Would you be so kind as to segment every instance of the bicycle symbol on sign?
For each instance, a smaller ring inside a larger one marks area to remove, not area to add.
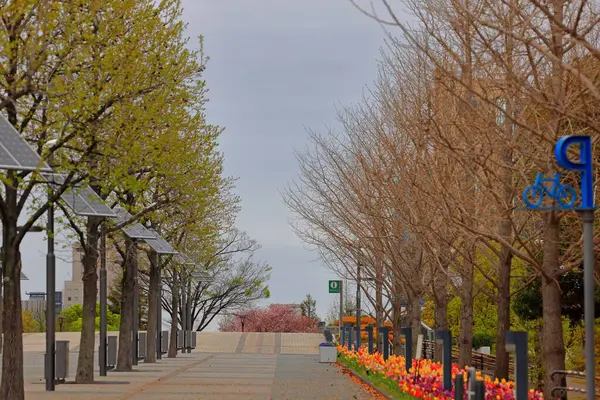
[[[540,208],[544,199],[544,195],[547,195],[551,198],[556,200],[559,204],[561,209],[573,208],[577,200],[577,195],[574,189],[570,186],[560,184],[560,174],[556,173],[552,178],[544,178],[543,173],[538,173],[535,180],[534,184],[526,188],[523,193],[523,199],[528,208]],[[545,184],[547,183],[551,184],[550,188]]]

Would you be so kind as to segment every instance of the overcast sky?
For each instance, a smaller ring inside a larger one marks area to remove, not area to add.
[[[226,173],[239,178],[236,192],[242,199],[242,208],[237,225],[263,246],[259,255],[273,267],[270,302],[283,303],[299,302],[310,292],[317,301],[318,314],[324,319],[334,295],[327,294],[327,280],[335,277],[316,258],[318,254],[306,250],[289,226],[290,213],[278,193],[297,177],[298,168],[292,152],[308,145],[306,128],[325,132],[327,126],[337,128],[335,105],[359,102],[366,84],[373,82],[377,74],[377,60],[385,35],[381,27],[355,9],[348,0],[184,0],[183,18],[189,23],[188,34],[194,38],[202,34],[205,39],[205,52],[210,59],[205,75],[210,92],[207,113],[210,122],[226,128],[219,145],[224,154]],[[23,283],[23,291],[45,291],[45,244],[42,240],[43,234],[30,233],[23,244],[23,269],[31,280]],[[70,254],[63,250],[57,263],[57,289],[63,288],[63,282],[70,274]],[[195,39],[189,46],[197,46]]]

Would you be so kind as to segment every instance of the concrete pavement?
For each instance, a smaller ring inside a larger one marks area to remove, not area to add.
[[[170,399],[241,399],[368,399],[373,398],[347,377],[335,365],[318,363],[318,346],[324,336],[317,334],[243,333],[198,333],[198,347],[190,354],[180,354],[174,359],[165,358],[154,364],[144,364],[142,360],[133,372],[109,372],[107,377],[100,378],[96,370],[97,382],[88,386],[69,383],[57,385],[55,392],[45,392],[43,377],[43,334],[39,337],[30,335],[24,338],[26,399],[60,399],[87,400],[98,399],[147,400]],[[57,334],[57,340],[71,340],[70,375],[72,380],[76,371],[78,334]]]

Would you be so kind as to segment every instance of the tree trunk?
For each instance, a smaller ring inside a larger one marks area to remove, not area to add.
[[[20,278],[21,268],[21,258],[19,250],[13,248],[7,243],[9,238],[6,234],[8,229],[5,224],[3,245],[5,246],[5,255],[3,260],[4,286],[3,313],[5,322],[3,326],[4,332],[4,347],[2,357],[3,363],[1,389],[2,399],[7,399],[24,400],[23,363],[22,317],[21,304]],[[12,240],[16,235],[16,223],[13,230]]]
[[[565,386],[563,377],[559,375],[551,379],[552,372],[556,370],[565,370],[565,353],[561,314],[561,289],[555,278],[558,274],[559,254],[559,221],[555,212],[551,211],[547,216],[544,231],[543,258],[543,266],[546,276],[542,276],[543,326],[542,354],[545,371],[544,397],[551,398],[551,390],[557,386]]]
[[[383,266],[381,262],[378,262],[377,266],[376,279],[375,315],[376,319],[376,326],[378,327],[383,326],[384,322],[383,313],[384,312],[383,307]],[[379,340],[377,336],[375,339],[378,346],[380,346]],[[396,337],[394,334],[394,348],[396,348]],[[394,328],[396,325],[396,321],[394,321]],[[398,321],[400,321],[400,317],[398,317]]]
[[[159,299],[160,291],[159,283],[160,279],[160,266],[158,263],[158,258],[156,253],[152,252],[150,259],[150,276],[148,294],[148,305],[147,332],[146,353],[144,361],[146,363],[156,363],[157,341],[157,328],[158,318],[157,314],[160,303]]]
[[[5,313],[3,312],[1,313],[0,330],[0,354],[2,354],[3,343],[4,325],[4,317]],[[3,285],[0,280],[0,305],[1,304],[3,309],[4,309],[3,296]],[[1,253],[2,252],[2,248],[0,247],[0,262],[3,262],[4,257]],[[2,269],[0,264],[0,278],[1,280],[2,274]]]
[[[4,335],[4,345],[2,357],[2,378],[0,386],[1,399],[24,400],[23,359],[23,345],[20,277],[21,273],[21,259],[17,237],[17,224],[18,220],[17,203],[17,192],[14,188],[16,184],[8,183],[4,187],[6,213],[2,226],[3,231],[2,240],[3,250],[2,257],[4,295],[3,299]],[[15,172],[7,171],[8,182],[16,182]]]
[[[432,328],[435,330],[440,329],[447,329],[448,325],[447,323],[448,301],[448,290],[446,285],[447,279],[438,279],[436,278],[435,296],[434,297],[435,302],[434,306],[435,320],[435,324]]]
[[[471,366],[472,354],[473,326],[474,322],[473,311],[473,267],[470,261],[465,260],[464,264],[465,272],[462,277],[463,280],[459,294],[461,299],[461,320],[459,340],[460,340],[459,353],[459,359],[458,364],[462,367],[467,365]]]
[[[393,327],[393,354],[398,355],[402,355],[401,334],[401,324],[402,320],[401,313],[401,303],[400,292],[397,292],[394,294],[395,298],[392,303]],[[380,345],[378,341],[378,346]],[[380,349],[382,347],[377,347]],[[378,327],[379,330],[379,324]]]
[[[137,273],[137,252],[135,244],[131,240],[126,239],[125,253],[126,255],[123,265],[125,269],[122,281],[121,306],[120,325],[118,349],[117,371],[132,371],[133,343],[132,333],[133,329],[133,303],[134,297],[135,281]]]
[[[432,328],[435,330],[442,330],[447,329],[448,325],[447,321],[448,301],[448,289],[447,285],[448,279],[445,271],[439,271],[434,278],[433,287],[435,306],[435,323]],[[434,360],[441,362],[442,360],[442,346],[435,344],[435,349]]]
[[[510,328],[510,275],[512,268],[513,254],[509,245],[501,245],[498,276],[498,299],[497,322],[495,376],[499,379],[508,379],[509,355],[505,350],[505,341],[506,333]],[[503,120],[504,142],[506,143],[502,151],[502,160],[503,166],[501,174],[504,210],[498,233],[509,243],[513,241],[512,223],[511,218],[513,213],[514,193],[513,151],[510,144],[514,143],[513,136],[513,123],[512,118],[514,114],[513,110],[515,105],[513,99],[503,99],[505,104]],[[506,61],[508,69],[512,72],[512,63],[513,41],[512,34],[507,34],[506,39]],[[515,4],[511,1],[509,23],[513,25]],[[511,88],[510,78],[507,78],[507,87]]]
[[[170,330],[170,337],[168,353],[167,357],[172,358],[177,357],[177,334],[178,326],[179,292],[179,283],[177,278],[177,274],[174,270],[173,274],[172,297],[171,323]]]
[[[565,353],[561,314],[561,290],[556,279],[560,274],[559,266],[560,226],[559,218],[556,211],[548,211],[545,216],[543,252],[542,296],[543,308],[543,322],[542,359],[545,370],[544,397],[550,399],[552,389],[557,386],[565,386],[566,379],[560,375],[551,380],[551,373],[556,370],[565,370]],[[557,23],[552,22],[549,27],[552,33],[552,43],[550,49],[554,57],[551,61],[552,69],[551,73],[554,107],[551,112],[554,138],[564,135],[566,122],[563,116],[559,110],[565,106],[565,70],[562,64],[565,52],[565,44],[564,33]],[[562,22],[565,20],[565,0],[553,0],[550,20]],[[549,173],[555,172],[551,166]]]
[[[94,383],[95,322],[96,318],[97,288],[98,277],[97,270],[97,264],[99,256],[98,250],[99,246],[100,233],[99,229],[102,222],[102,218],[92,217],[88,217],[87,226],[86,244],[82,261],[83,267],[83,305],[82,326],[79,349],[77,369],[75,380],[78,383]]]
[[[505,343],[506,333],[510,328],[510,274],[513,255],[510,249],[506,246],[502,246],[501,251],[498,280],[498,298],[497,319],[496,352],[495,375],[497,379],[508,379],[509,359],[509,355],[505,350]],[[503,225],[507,222],[503,221]]]
[[[421,312],[420,297],[416,296],[408,299],[407,314],[407,327],[410,327],[412,332],[412,349],[413,357],[415,353],[418,337],[421,332]]]
[[[544,384],[545,378],[544,376],[542,343],[543,341],[543,321],[541,318],[535,321],[534,321],[532,334],[535,336],[534,341],[533,357],[529,360],[534,366],[538,366],[533,370],[532,377],[529,379],[535,384],[535,388],[542,391],[544,390]]]

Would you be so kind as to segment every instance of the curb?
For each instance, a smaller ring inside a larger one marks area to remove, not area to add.
[[[384,390],[376,386],[371,382],[367,379],[357,373],[344,363],[338,358],[337,363],[341,366],[348,370],[351,374],[359,379],[365,384],[366,384],[372,388],[376,391],[382,396],[388,400],[396,400],[396,399]]]

